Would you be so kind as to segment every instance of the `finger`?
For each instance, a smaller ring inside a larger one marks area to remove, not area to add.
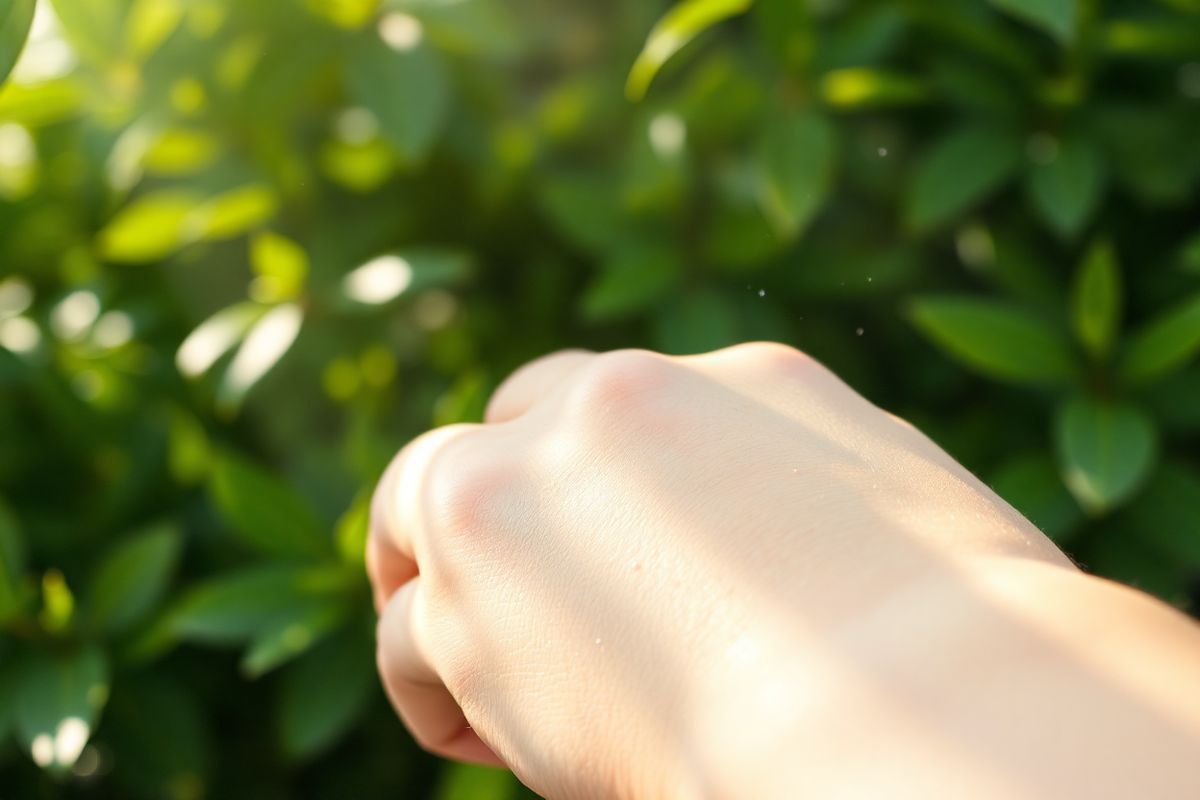
[[[366,562],[377,610],[381,610],[393,593],[418,573],[417,543],[424,535],[425,519],[423,499],[434,459],[448,446],[475,433],[479,427],[474,425],[454,425],[437,429],[423,435],[401,450],[385,471],[372,497]]]
[[[418,743],[428,751],[447,758],[474,763],[501,766],[505,765],[471,728],[458,704],[442,683],[428,656],[423,635],[423,599],[421,580],[418,576],[405,584],[389,601],[379,621],[377,662],[383,685],[394,707]]]
[[[519,368],[501,384],[492,396],[485,414],[485,421],[489,423],[505,422],[522,415],[539,399],[545,395],[578,367],[596,357],[593,352],[582,350],[564,350],[537,359]]]

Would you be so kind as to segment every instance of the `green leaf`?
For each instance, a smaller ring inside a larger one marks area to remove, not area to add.
[[[309,260],[306,251],[293,240],[273,232],[265,231],[250,239],[250,263],[258,276],[252,288],[254,299],[267,303],[284,301],[293,299],[303,291],[309,270]]]
[[[1036,453],[1018,457],[1005,463],[989,482],[995,491],[1053,540],[1060,543],[1068,539],[1077,529],[1083,518],[1080,508],[1061,480],[1058,466],[1051,455]]]
[[[318,516],[305,499],[284,482],[239,456],[227,452],[217,459],[210,484],[214,503],[225,520],[244,541],[264,554],[287,556],[318,557],[329,554],[331,542]]]
[[[2,84],[15,64],[23,48],[32,23],[36,0],[0,0],[0,84]]]
[[[0,499],[0,622],[5,621],[19,611],[23,601],[24,590],[23,585],[26,563],[24,542],[15,516],[4,502]]]
[[[1068,402],[1060,409],[1056,422],[1056,437],[1062,475],[1067,486],[1087,511],[1093,514],[1101,514],[1121,505],[1137,491],[1153,467],[1157,454],[1157,435],[1153,421],[1138,408],[1082,398]]]
[[[110,0],[50,0],[66,40],[77,54],[95,66],[108,66],[112,60],[121,54],[127,3]]]
[[[209,199],[195,209],[186,221],[186,229],[193,238],[215,240],[231,238],[255,229],[272,219],[279,210],[279,197],[271,187],[260,184],[249,184],[228,191]]]
[[[1058,329],[1023,309],[1000,302],[970,297],[951,296],[922,298],[914,302],[909,309],[910,320],[935,344],[967,366],[989,377],[1023,384],[1065,384],[1076,375],[1073,353],[1065,337]]]
[[[758,199],[765,215],[781,239],[793,239],[802,234],[826,200],[832,186],[837,154],[837,138],[835,129],[824,117],[814,113],[796,113],[773,117],[767,124],[758,154]]]
[[[242,659],[241,668],[243,674],[252,679],[257,678],[286,663],[308,650],[330,634],[346,619],[351,611],[345,603],[331,602],[308,609],[302,614],[286,620],[258,634]]]
[[[741,326],[736,309],[727,296],[711,289],[701,289],[680,296],[665,304],[655,319],[655,343],[657,348],[667,353],[681,355],[707,352],[737,343]]]
[[[202,201],[194,194],[180,190],[165,190],[144,195],[121,209],[108,223],[98,235],[97,244],[101,257],[112,262],[135,264],[150,263],[164,259],[192,240],[195,232],[189,224]]]
[[[1182,304],[1162,314],[1136,333],[1129,343],[1121,363],[1121,373],[1126,380],[1133,383],[1144,383],[1164,376],[1183,366],[1200,352],[1200,296],[1196,296]]]
[[[1078,0],[989,0],[994,6],[1024,21],[1042,28],[1064,44],[1073,39],[1079,14]]]
[[[1022,148],[1019,139],[1008,131],[992,127],[969,126],[958,130],[934,144],[919,162],[907,196],[906,209],[907,225],[916,232],[923,233],[934,230],[959,218],[1000,188],[1009,180],[1021,162]]]
[[[752,6],[754,0],[683,0],[667,12],[651,31],[645,44],[630,71],[626,86],[627,98],[636,102],[644,97],[650,85],[664,64],[697,36],[717,23],[746,11]]]
[[[185,9],[183,0],[133,0],[124,24],[124,38],[128,52],[142,62],[155,52],[175,31],[183,20]]]
[[[1029,178],[1029,191],[1033,205],[1051,229],[1064,239],[1072,239],[1080,232],[1094,214],[1102,198],[1105,180],[1103,157],[1099,150],[1088,141],[1076,138],[1066,138],[1060,142],[1053,160],[1033,166]]]
[[[23,746],[40,767],[57,770],[70,768],[75,763],[91,735],[109,692],[109,672],[103,653],[95,647],[84,647],[70,654],[53,656],[43,655],[30,660],[21,688],[17,716],[17,729]]]
[[[659,301],[677,284],[682,268],[678,255],[672,248],[639,243],[619,250],[612,259],[603,264],[600,272],[587,287],[582,298],[582,314],[588,320],[606,322],[624,318],[642,311]]]
[[[928,100],[929,91],[923,82],[905,74],[866,67],[849,67],[831,71],[821,78],[821,94],[828,104],[840,109],[857,109],[873,107],[910,105]]]
[[[450,107],[450,85],[440,58],[428,42],[420,40],[402,47],[391,47],[372,34],[352,49],[348,70],[349,91],[356,101],[371,111],[378,120],[383,134],[393,145],[402,159],[410,163],[418,163],[424,160],[435,143],[444,124]]]
[[[1071,297],[1071,319],[1077,337],[1089,352],[1096,357],[1103,357],[1109,353],[1116,338],[1121,316],[1122,295],[1121,278],[1115,251],[1110,242],[1100,241],[1091,247],[1077,273]]]
[[[444,770],[435,796],[436,800],[515,800],[520,789],[520,784],[510,771],[502,769],[466,764],[453,764]]]
[[[217,644],[236,644],[312,617],[316,611],[341,602],[354,583],[342,568],[272,565],[248,569],[225,575],[194,587],[183,596],[169,614],[171,630],[180,638]]]
[[[1173,563],[1191,570],[1200,569],[1200,505],[1195,502],[1200,495],[1200,476],[1195,469],[1181,462],[1166,462],[1158,469],[1137,499],[1121,517],[1121,521],[1128,524],[1128,531],[1144,541],[1152,543],[1169,557]]]
[[[588,175],[562,175],[549,180],[541,186],[540,199],[555,228],[574,243],[588,250],[602,252],[618,241],[625,224],[619,197],[619,187],[607,177]]]
[[[85,602],[89,621],[101,632],[112,634],[123,632],[144,619],[162,599],[176,568],[182,548],[182,535],[174,525],[164,523],[123,542],[102,560],[93,576]]]
[[[294,303],[286,303],[274,307],[254,323],[246,335],[224,374],[217,395],[217,406],[221,411],[231,415],[239,409],[249,391],[272,370],[289,351],[303,328],[304,314],[300,306]]]
[[[284,671],[280,688],[278,720],[279,736],[284,752],[294,759],[308,758],[330,747],[347,732],[366,709],[377,682],[374,665],[374,646],[370,632],[355,625],[311,650]]]
[[[180,682],[163,670],[147,670],[123,676],[105,713],[103,741],[112,751],[113,780],[122,797],[141,798],[173,798],[181,800],[189,796],[189,787],[205,786],[212,757],[212,737],[208,728],[209,707],[201,707],[201,693],[194,687]]]

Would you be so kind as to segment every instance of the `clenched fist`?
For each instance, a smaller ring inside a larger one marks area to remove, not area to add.
[[[1040,532],[921,433],[863,399],[815,360],[782,345],[750,344],[699,356],[674,358],[641,351],[556,353],[520,369],[493,396],[484,424],[440,428],[412,442],[392,463],[376,491],[368,562],[380,610],[379,665],[390,698],[420,744],[449,758],[508,765],[533,789],[551,798],[1055,797],[1200,796],[1200,712],[1200,639],[1184,617],[1135,592],[1082,575]]]

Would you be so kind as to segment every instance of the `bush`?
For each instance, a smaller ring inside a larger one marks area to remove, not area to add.
[[[816,355],[877,403],[910,418],[1000,491],[1084,565],[1186,606],[1200,570],[1200,214],[1200,6],[1193,0],[689,0],[674,10],[642,0],[52,0],[63,38],[43,19],[0,98],[0,769],[7,797],[513,797],[519,791],[506,775],[443,766],[417,752],[386,705],[372,672],[372,613],[361,565],[369,488],[397,447],[428,426],[477,417],[492,386],[521,361],[564,345],[700,351],[755,337],[789,342]],[[34,0],[0,0],[0,74],[13,65],[33,12]]]

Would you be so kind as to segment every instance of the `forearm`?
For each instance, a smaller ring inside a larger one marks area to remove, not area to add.
[[[709,768],[707,795],[725,797],[1198,797],[1200,787],[1200,630],[1178,612],[1140,593],[1066,569],[1034,562],[1004,559],[976,562],[949,577],[918,583],[840,629],[803,635],[802,656],[792,660],[790,682],[781,674],[777,690],[762,676],[746,683],[727,704],[728,720],[713,719],[704,740],[725,748],[694,760]],[[767,724],[740,736],[753,745],[730,752],[728,726],[748,706],[765,708]]]

